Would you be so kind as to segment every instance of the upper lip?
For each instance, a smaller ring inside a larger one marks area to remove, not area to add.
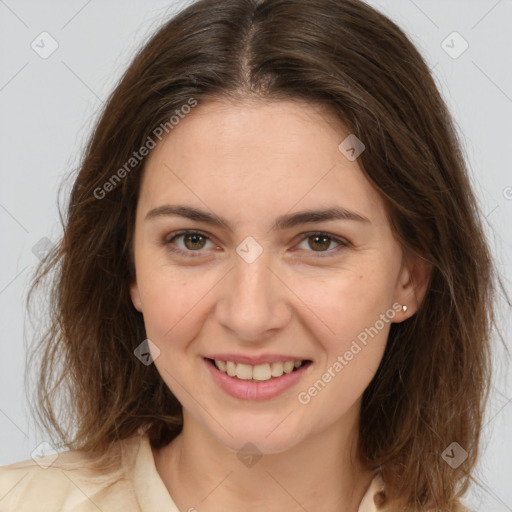
[[[254,366],[259,364],[276,362],[297,361],[305,361],[310,359],[290,355],[276,354],[262,354],[258,356],[249,356],[240,354],[218,353],[217,354],[207,355],[206,358],[215,360],[228,361],[250,365]]]

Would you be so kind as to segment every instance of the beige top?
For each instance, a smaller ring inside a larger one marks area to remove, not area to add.
[[[36,460],[29,460],[0,467],[0,512],[35,512],[39,510],[49,511],[82,512],[94,511],[151,512],[161,511],[170,512],[180,512],[171,497],[156,469],[152,451],[147,434],[119,441],[121,457],[118,466],[107,472],[94,472],[86,467],[86,458],[83,451],[67,451],[59,453],[55,461],[55,455],[49,455]],[[373,497],[384,488],[381,476],[377,472],[361,503],[357,512],[377,512]],[[189,511],[195,511],[192,503]]]

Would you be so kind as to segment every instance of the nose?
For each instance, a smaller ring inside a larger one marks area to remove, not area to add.
[[[292,315],[289,300],[292,293],[275,270],[271,266],[270,256],[266,256],[268,251],[264,251],[255,261],[249,263],[237,255],[235,260],[234,267],[223,281],[219,299],[215,307],[216,320],[238,340],[248,342],[258,342],[265,339],[271,334],[285,327],[290,321]]]

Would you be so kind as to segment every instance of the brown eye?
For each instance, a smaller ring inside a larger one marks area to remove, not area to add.
[[[313,255],[319,257],[335,255],[341,250],[350,246],[351,244],[345,240],[326,233],[316,232],[314,233],[306,233],[298,247],[301,250],[311,253],[319,253]],[[332,243],[337,244],[334,248],[330,248]]]
[[[194,250],[201,249],[205,246],[206,238],[199,234],[187,234],[183,236],[182,234],[185,247],[190,250]]]
[[[200,232],[192,231],[183,231],[181,232],[177,232],[165,238],[162,243],[169,251],[185,256],[201,256],[207,251],[203,251],[207,242],[211,242],[210,238],[206,235]]]
[[[315,235],[307,238],[308,241],[313,241],[308,243],[309,247],[316,251],[318,250],[321,251],[328,249],[332,241],[332,239],[326,236],[320,235]]]

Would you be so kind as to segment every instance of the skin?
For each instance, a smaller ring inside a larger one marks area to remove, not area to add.
[[[391,321],[307,404],[298,403],[298,392],[307,391],[350,347],[353,340],[396,303],[408,305],[407,312],[397,312],[392,320],[399,323],[414,313],[425,291],[426,270],[420,261],[405,257],[391,230],[381,198],[364,175],[357,161],[349,161],[337,147],[348,134],[340,122],[317,107],[303,102],[248,100],[238,102],[215,100],[196,106],[149,155],[143,176],[137,208],[134,243],[136,279],[130,286],[134,307],[143,314],[148,337],[161,351],[154,363],[161,376],[183,406],[183,432],[169,445],[153,452],[157,469],[179,510],[206,511],[253,511],[356,511],[372,479],[372,471],[361,462],[357,449],[359,415],[362,395],[377,370],[385,348]],[[234,398],[224,393],[212,379],[202,357],[213,352],[292,354],[314,362],[296,386],[276,397],[258,402]],[[329,220],[273,231],[270,226],[280,215],[338,205],[366,217],[369,221]],[[145,217],[150,210],[166,204],[192,206],[227,219],[234,231],[177,216]],[[250,264],[236,253],[237,246],[250,235],[264,251]],[[251,468],[241,463],[236,453],[249,441],[264,455]],[[164,242],[177,230],[197,230],[211,239],[179,237],[169,244],[188,253],[183,255],[174,254]],[[315,230],[332,234],[333,240],[315,239]],[[348,241],[346,247],[336,242],[335,237]]]

